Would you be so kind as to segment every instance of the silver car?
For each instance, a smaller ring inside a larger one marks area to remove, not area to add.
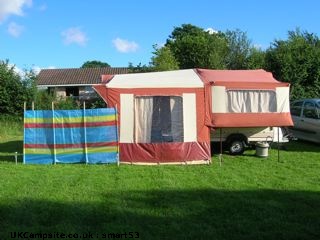
[[[291,115],[294,123],[294,126],[290,129],[294,136],[299,139],[320,143],[320,99],[304,99],[298,100],[292,102],[290,106]]]

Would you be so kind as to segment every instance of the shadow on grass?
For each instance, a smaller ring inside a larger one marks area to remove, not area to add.
[[[16,199],[12,201],[2,202],[0,206],[0,222],[1,226],[0,239],[10,239],[10,232],[34,232],[51,233],[55,232],[66,233],[93,233],[94,239],[101,239],[101,233],[111,233],[138,232],[141,239],[260,239],[306,239],[311,240],[320,238],[320,192],[262,190],[258,191],[223,191],[207,189],[208,190],[184,190],[134,191],[120,191],[116,193],[106,193],[101,196],[97,196],[95,201],[83,202],[79,199],[69,202],[28,199]]]
[[[23,143],[23,141],[21,140],[15,140],[17,141],[12,141],[4,142],[0,143],[0,162],[2,161],[11,162],[15,162],[15,152],[19,153],[18,154],[18,161],[21,162],[22,162]]]

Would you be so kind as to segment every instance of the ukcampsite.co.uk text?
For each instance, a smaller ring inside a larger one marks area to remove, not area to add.
[[[139,232],[132,232],[115,233],[113,232],[97,234],[99,233],[80,233],[82,234],[74,233],[67,233],[69,234],[57,232],[51,233],[44,233],[22,232],[11,232],[10,234],[10,238],[13,239],[66,239],[135,239],[133,238],[138,239],[140,238]]]

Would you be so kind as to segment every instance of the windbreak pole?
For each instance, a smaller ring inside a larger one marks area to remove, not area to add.
[[[25,137],[25,121],[26,107],[26,102],[24,102],[24,114],[23,123],[24,127],[23,130],[24,128],[23,134],[24,132],[24,139]],[[23,147],[23,164],[25,164],[25,147]]]
[[[83,105],[83,117],[84,133],[84,143],[85,159],[87,165],[89,161],[88,158],[88,153],[87,138],[87,132],[86,117],[86,105],[84,100]]]
[[[53,137],[53,144],[54,162],[52,163],[56,164],[57,160],[56,159],[56,142],[55,127],[55,117],[54,102],[52,102],[52,121]]]

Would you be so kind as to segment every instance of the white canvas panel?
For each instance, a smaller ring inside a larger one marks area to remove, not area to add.
[[[277,112],[281,112],[279,113],[286,112],[290,112],[289,94],[289,87],[277,87],[276,89],[277,107]]]
[[[197,140],[197,122],[196,101],[196,95],[193,93],[186,93],[184,94],[183,95],[183,112],[184,132],[184,142],[196,142]]]
[[[114,77],[107,85],[107,87],[112,88],[172,88],[176,87],[183,88],[188,88],[203,87],[204,85],[200,78],[193,69],[189,69],[185,70],[169,71],[160,72],[140,73],[136,73],[116,75]]]
[[[134,98],[133,94],[121,94],[120,97],[120,104],[121,108],[120,113],[120,143],[133,143],[134,141]]]
[[[227,112],[226,94],[226,88],[223,86],[212,86],[211,91],[212,89],[212,112],[215,113],[225,113]]]

